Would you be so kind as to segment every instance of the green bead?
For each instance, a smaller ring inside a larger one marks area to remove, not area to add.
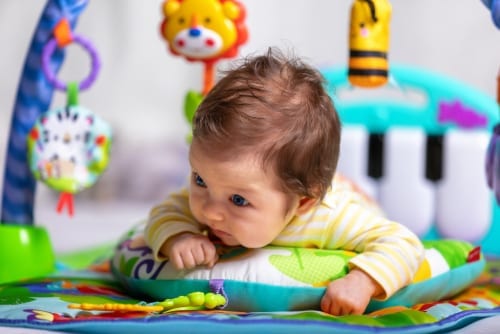
[[[205,307],[208,309],[213,309],[221,304],[218,303],[220,302],[219,298],[216,297],[220,296],[213,293],[207,293],[205,296]]]
[[[223,296],[218,294],[217,296],[216,294],[216,298],[217,306],[221,306],[225,304],[226,302],[226,298]]]
[[[158,303],[158,305],[162,306],[166,309],[169,309],[174,307],[174,301],[171,299],[167,299],[163,301]]]
[[[190,301],[188,297],[186,296],[180,296],[175,298],[173,298],[175,307],[183,307],[188,306],[190,305]]]
[[[199,306],[204,304],[205,298],[204,293],[200,292],[195,292],[188,294],[188,298],[189,298],[192,306]]]

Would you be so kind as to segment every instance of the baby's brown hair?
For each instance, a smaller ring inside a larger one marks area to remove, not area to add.
[[[257,153],[262,162],[264,168],[272,168],[281,181],[280,187],[286,192],[313,198],[323,198],[331,184],[338,160],[340,141],[340,122],[332,101],[325,89],[323,77],[317,70],[295,57],[286,57],[278,50],[270,48],[265,55],[246,58],[241,65],[227,73],[206,96],[196,111],[193,122],[193,138],[212,154],[221,159],[237,158],[239,154]]]

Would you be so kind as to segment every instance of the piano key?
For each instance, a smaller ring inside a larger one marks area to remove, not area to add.
[[[435,207],[435,187],[425,176],[426,135],[421,128],[396,128],[386,131],[384,147],[384,174],[380,181],[379,192],[379,197],[381,205],[386,212],[389,219],[397,221],[405,225],[418,235],[423,236],[431,227],[434,221]]]
[[[440,180],[442,177],[443,141],[443,135],[428,135],[426,145],[426,162],[425,177],[431,181],[435,182]]]
[[[365,127],[361,126],[353,126],[349,125],[342,127],[342,135],[339,161],[337,170],[342,174],[354,181],[366,194],[374,198],[377,197],[375,182],[367,176],[366,171],[368,164],[368,133]]]
[[[375,179],[380,179],[383,175],[383,166],[384,144],[384,133],[371,133],[369,137],[368,165],[367,172],[369,176]]]
[[[472,242],[476,242],[482,239],[488,232],[492,221],[492,202],[485,178],[484,164],[488,142],[490,134],[485,131],[467,131],[449,130],[445,136],[444,143],[444,159],[443,178],[437,187],[437,199],[436,226],[442,237],[462,239]]]

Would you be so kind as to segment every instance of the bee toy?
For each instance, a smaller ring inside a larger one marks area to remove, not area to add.
[[[389,47],[389,26],[392,9],[390,3],[386,0],[355,0],[351,8],[350,30],[349,43],[349,63],[348,78],[350,83],[355,86],[367,88],[377,87],[385,84],[388,80],[388,75],[389,69],[387,56]]]

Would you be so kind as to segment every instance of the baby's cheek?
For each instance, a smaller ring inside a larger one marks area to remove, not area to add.
[[[201,215],[200,201],[199,197],[194,194],[190,194],[189,199],[189,208],[194,217],[197,221],[200,221]]]
[[[261,248],[270,244],[274,238],[270,237],[270,236],[263,233],[257,228],[250,230],[240,236],[238,239],[241,245],[247,248]]]

